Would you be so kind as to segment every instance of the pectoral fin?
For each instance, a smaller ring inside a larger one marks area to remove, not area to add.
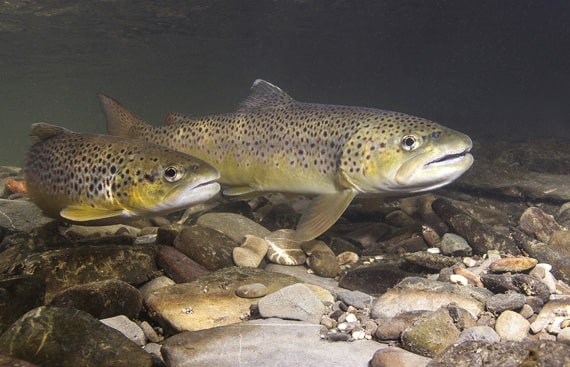
[[[324,194],[317,197],[312,201],[307,209],[302,215],[296,228],[295,239],[301,241],[306,241],[314,239],[323,233],[334,224],[346,209],[356,195],[356,191],[352,190],[346,190],[341,192],[332,194]]]
[[[60,211],[61,217],[72,221],[80,222],[97,220],[109,218],[120,216],[124,212],[121,210],[113,210],[101,208],[94,208],[90,206],[84,205],[72,205],[66,207]]]

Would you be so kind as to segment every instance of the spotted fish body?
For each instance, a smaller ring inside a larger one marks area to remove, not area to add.
[[[296,239],[308,240],[321,234],[334,223],[358,193],[377,194],[396,194],[420,192],[440,187],[451,182],[462,174],[471,166],[473,159],[469,152],[473,144],[468,136],[427,120],[400,113],[369,108],[305,103],[296,101],[276,86],[258,79],[252,87],[252,93],[235,113],[192,118],[173,113],[167,117],[165,126],[155,128],[140,120],[117,102],[106,96],[99,97],[107,116],[109,132],[114,135],[129,136],[143,139],[200,157],[220,170],[225,195],[237,195],[252,192],[286,192],[318,195],[302,217],[297,227]]]
[[[48,216],[82,224],[104,224],[122,221],[127,218],[166,213],[182,209],[210,198],[221,189],[218,183],[219,171],[200,159],[164,147],[133,139],[102,135],[78,134],[57,126],[40,123],[32,125],[32,136],[35,141],[27,153],[24,168],[24,176],[31,199]]]

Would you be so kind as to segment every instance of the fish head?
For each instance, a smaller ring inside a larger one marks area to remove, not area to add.
[[[152,145],[135,153],[127,158],[125,166],[121,168],[114,177],[112,191],[115,198],[124,209],[133,216],[164,214],[187,208],[193,205],[210,199],[219,192],[220,186],[216,181],[220,176],[219,171],[207,163],[192,156],[161,147]]]
[[[422,192],[438,188],[452,182],[469,169],[473,162],[473,157],[469,152],[472,147],[472,141],[467,135],[427,120],[402,114],[396,114],[381,125],[363,127],[346,142],[341,159],[341,182],[363,193],[399,194]]]

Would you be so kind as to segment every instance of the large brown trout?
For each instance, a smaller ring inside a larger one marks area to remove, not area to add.
[[[183,209],[211,198],[219,191],[220,187],[216,181],[220,173],[213,167],[199,159],[164,147],[134,139],[111,136],[75,133],[61,127],[42,123],[33,124],[31,134],[35,142],[28,151],[25,161],[24,174],[27,188],[32,200],[48,216],[75,223],[88,224],[104,224],[123,221],[128,218],[161,214]]]
[[[235,113],[193,118],[174,113],[167,117],[165,126],[153,127],[138,118],[113,99],[100,95],[100,100],[107,117],[109,134],[142,139],[199,157],[219,169],[225,195],[237,195],[255,192],[279,192],[317,195],[297,224],[296,239],[309,240],[323,233],[339,218],[355,196],[360,193],[387,195],[413,193],[434,189],[450,183],[464,173],[473,164],[473,157],[469,152],[473,143],[468,136],[428,120],[400,113],[369,108],[297,102],[278,87],[262,80],[256,80],[252,87],[252,92]]]

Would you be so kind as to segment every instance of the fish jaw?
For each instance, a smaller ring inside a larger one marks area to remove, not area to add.
[[[147,207],[148,212],[159,214],[165,214],[167,213],[185,209],[191,206],[208,200],[214,197],[221,189],[220,184],[214,181],[210,181],[197,185],[184,187],[179,191],[168,196],[158,203],[153,207]]]

